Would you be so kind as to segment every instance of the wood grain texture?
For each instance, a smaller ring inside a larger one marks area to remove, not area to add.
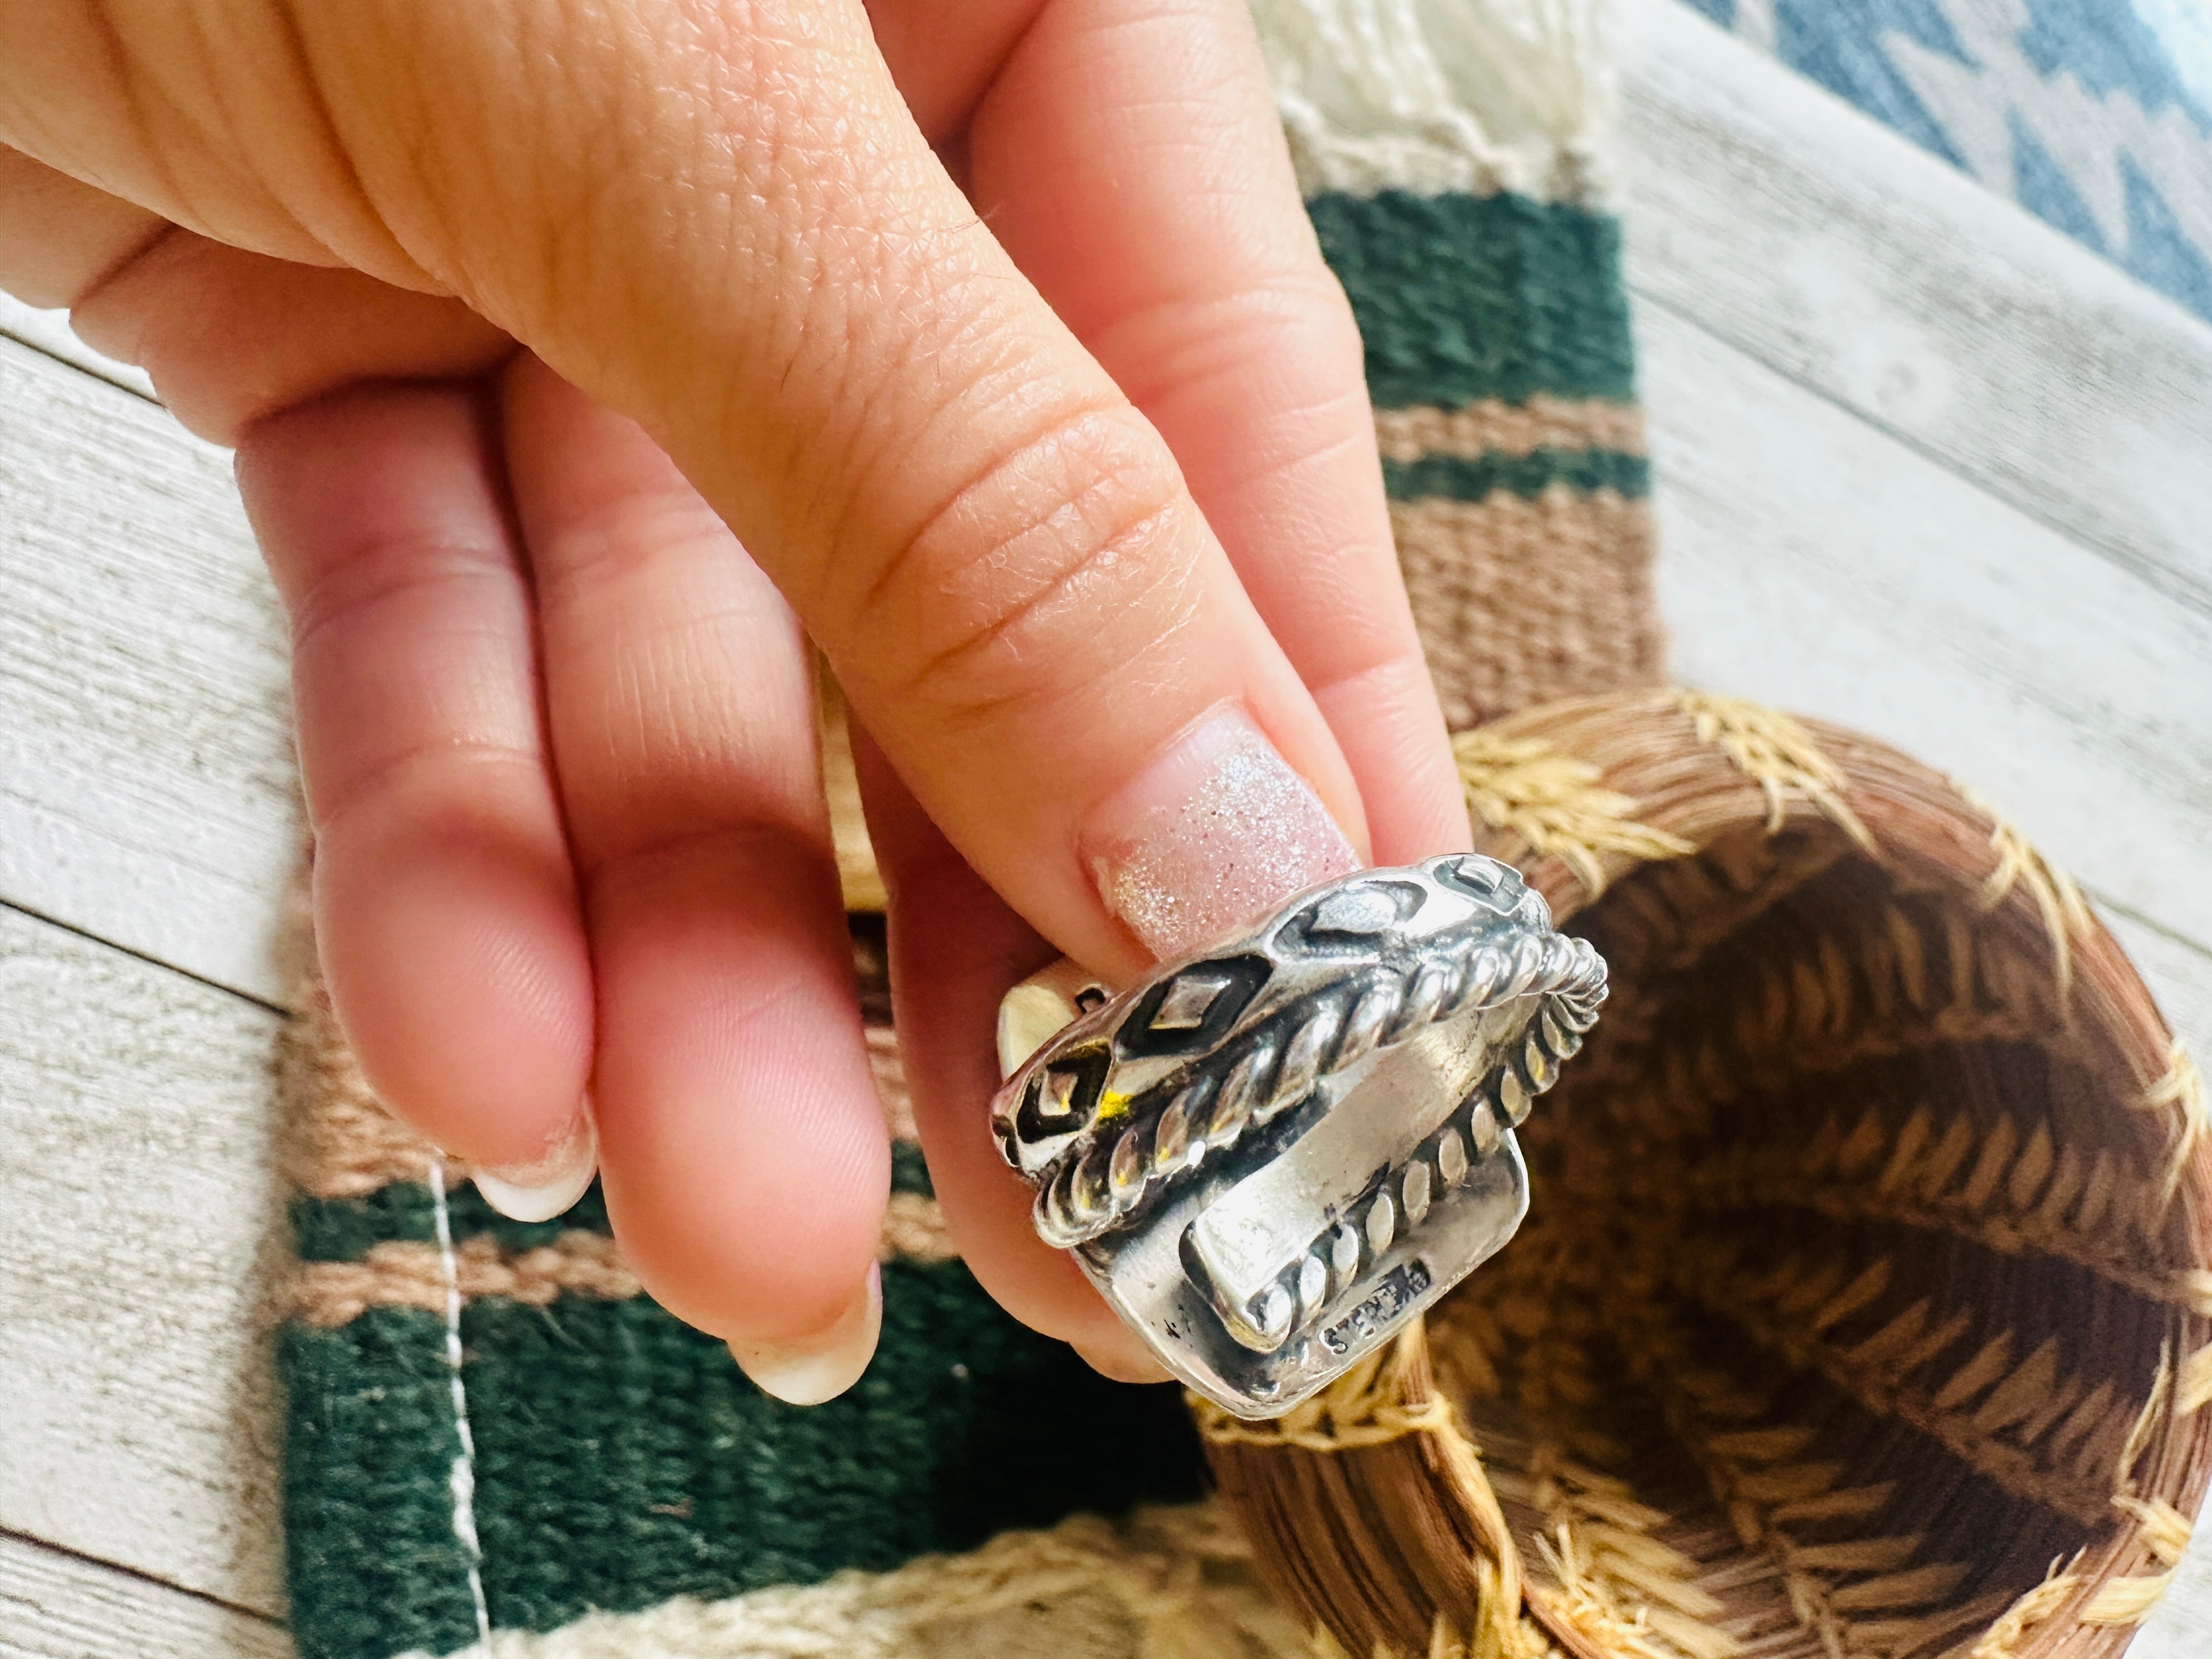
[[[1936,762],[1990,796],[2075,875],[2158,925],[2100,907],[2178,1033],[2200,1057],[2212,1052],[2212,336],[2176,308],[1670,0],[1621,0],[1631,204],[1628,246],[1661,526],[1659,584],[1678,678],[1845,720]],[[2212,1650],[2212,1505],[2167,1596],[2131,1647],[2132,1659],[2193,1659]]]
[[[2165,1596],[2129,1649],[2129,1659],[2203,1659],[2212,1651],[2212,1504],[2209,1504],[2190,1548],[2185,1554]]]
[[[142,1656],[161,1656],[162,1659],[291,1659],[295,1650],[287,1631],[271,1621],[23,1540],[0,1535],[0,1659],[138,1659]]]
[[[0,1462],[0,1526],[264,1614],[282,1607],[276,1514],[279,1405],[267,1342],[283,1235],[268,1121],[269,1061],[280,1018],[241,999],[11,910],[0,909],[0,1415],[8,1444]]]
[[[281,989],[270,952],[283,884],[297,855],[285,655],[275,601],[244,521],[226,453],[186,435],[162,410],[10,340],[0,345],[0,897],[227,986],[274,1001]]]
[[[2212,881],[2204,826],[2212,823],[2212,626],[2152,586],[1662,307],[1638,309],[1662,549],[1657,582],[1676,675],[1689,683],[1857,726],[1953,774],[1987,796],[2062,866],[2094,890],[2197,942],[2212,941]]]
[[[0,335],[7,336],[151,401],[158,401],[150,379],[142,368],[106,356],[82,342],[70,328],[67,310],[33,307],[9,295],[0,293]]]
[[[2020,209],[1674,0],[1619,0],[1630,283],[1638,294],[1680,312],[1749,353],[2212,617],[2212,330]],[[1664,385],[1647,363],[1643,383]]]
[[[2201,1062],[2212,1056],[2212,955],[2164,930],[2118,913],[2107,905],[2100,907],[2100,918],[2127,954],[2154,996],[2171,1030]]]

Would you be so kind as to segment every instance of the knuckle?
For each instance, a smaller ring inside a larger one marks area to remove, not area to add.
[[[520,602],[519,577],[507,549],[466,540],[410,538],[373,540],[325,560],[306,573],[287,605],[295,660],[337,646],[342,647],[409,628],[418,608],[448,609],[462,593],[482,606]]]
[[[1324,267],[1285,272],[1203,301],[1177,300],[1124,320],[1105,347],[1116,361],[1133,360],[1144,367],[1131,392],[1146,407],[1211,384],[1249,381],[1257,371],[1301,406],[1322,398],[1355,398],[1364,410],[1364,347],[1337,278]]]
[[[507,549],[469,540],[404,536],[369,539],[314,562],[289,593],[297,739],[311,817],[322,833],[365,813],[374,819],[393,807],[409,815],[491,810],[543,773],[530,722],[499,696],[484,692],[528,672],[526,601]]]
[[[386,750],[343,769],[303,768],[309,815],[318,836],[328,841],[356,822],[390,823],[394,811],[427,837],[450,842],[461,836],[507,835],[513,830],[512,800],[543,787],[543,759],[533,748],[490,737],[425,736],[398,743]]]
[[[881,564],[854,617],[856,632],[877,647],[905,694],[955,716],[980,716],[1002,706],[1086,683],[1175,626],[1191,603],[1194,514],[1179,470],[1158,436],[1133,410],[1122,406],[1066,413],[1006,449],[941,505]]]
[[[537,536],[532,544],[532,573],[542,604],[604,605],[633,586],[679,580],[684,574],[735,552],[734,538],[721,520],[686,483],[638,487],[625,478],[618,492],[580,507]]]

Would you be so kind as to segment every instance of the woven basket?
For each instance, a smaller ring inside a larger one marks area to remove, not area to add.
[[[1213,1469],[1275,1584],[1346,1651],[1604,1656],[2100,1656],[2120,1651],[2178,1560],[2212,1462],[2212,1174],[2203,1087],[2131,967],[2071,887],[1984,805],[1942,776],[1867,738],[1720,698],[1644,690],[1547,704],[1456,739],[1482,850],[1514,862],[1611,964],[1613,994],[1589,1046],[1522,1132],[1534,1192],[1521,1236],[1398,1343],[1284,1422],[1248,1425],[1200,1408]]]

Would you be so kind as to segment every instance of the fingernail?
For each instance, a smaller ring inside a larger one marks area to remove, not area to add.
[[[805,1406],[819,1404],[842,1395],[862,1376],[877,1347],[882,1322],[881,1268],[872,1263],[863,1291],[825,1334],[803,1344],[730,1342],[729,1348],[739,1368],[763,1391],[790,1404]]]
[[[995,1036],[1002,1077],[1008,1077],[1069,1023],[1105,1001],[1110,994],[1104,981],[1069,958],[1062,957],[1009,988],[1001,1000]]]
[[[1131,1384],[1149,1384],[1173,1381],[1172,1375],[1147,1348],[1133,1337],[1126,1346],[1117,1343],[1092,1344],[1070,1343],[1079,1356],[1096,1371],[1111,1380]]]
[[[481,1196],[499,1213],[513,1220],[538,1223],[551,1219],[572,1207],[587,1190],[597,1170],[598,1140],[592,1111],[587,1099],[561,1139],[543,1158],[526,1165],[477,1166],[471,1174]]]
[[[1165,961],[1210,945],[1251,922],[1297,891],[1358,868],[1358,854],[1310,784],[1289,766],[1247,715],[1226,709],[1178,737],[1100,809],[1081,848],[1105,904],[1156,957]]]

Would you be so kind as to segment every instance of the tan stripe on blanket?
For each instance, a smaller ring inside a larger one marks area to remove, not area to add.
[[[640,1295],[641,1287],[607,1236],[580,1230],[562,1233],[554,1243],[510,1255],[488,1235],[464,1240],[454,1249],[455,1279],[463,1297],[501,1297],[542,1307],[566,1291],[615,1300]],[[329,1328],[349,1323],[371,1307],[412,1307],[441,1313],[446,1307],[446,1284],[438,1247],[428,1243],[389,1241],[374,1244],[361,1261],[302,1263],[294,1282],[290,1312],[306,1324]]]
[[[1428,453],[1473,458],[1491,453],[1522,457],[1540,447],[1575,450],[1600,448],[1642,455],[1645,448],[1644,418],[1639,407],[1598,399],[1574,401],[1539,394],[1520,406],[1492,398],[1455,409],[1425,406],[1376,410],[1375,418],[1379,448],[1385,459],[1410,463]]]
[[[610,1237],[572,1229],[550,1244],[510,1255],[493,1237],[480,1236],[460,1242],[454,1250],[456,1281],[463,1298],[505,1297],[542,1307],[566,1291],[612,1300],[641,1295],[642,1288]],[[370,1307],[400,1306],[443,1312],[446,1285],[437,1246],[416,1241],[387,1241],[374,1245],[362,1261],[301,1263],[294,1279],[289,1312],[304,1323],[328,1328],[349,1323]],[[890,1194],[878,1258],[934,1262],[957,1259],[936,1200],[916,1193]]]
[[[1500,490],[1480,502],[1431,498],[1391,503],[1392,524],[1412,606],[1448,725],[1455,732],[1536,702],[1657,681],[1662,647],[1651,593],[1652,521],[1649,503],[1606,489],[1587,494],[1554,483],[1533,501]]]

